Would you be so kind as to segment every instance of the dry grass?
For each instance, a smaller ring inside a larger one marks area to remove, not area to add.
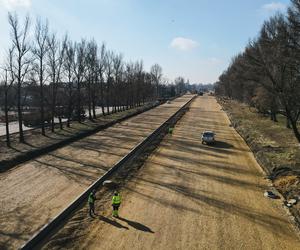
[[[299,200],[300,198],[300,149],[299,144],[295,138],[292,130],[285,127],[285,120],[281,115],[279,118],[277,123],[273,122],[269,118],[250,110],[247,105],[231,100],[219,100],[219,102],[227,113],[236,129],[246,141],[252,150],[261,166],[262,166],[273,182],[274,187],[281,193],[286,200],[295,198]],[[300,229],[300,201],[294,206],[290,210],[293,215],[298,226]]]
[[[276,123],[272,121],[267,117],[257,113],[250,109],[247,105],[230,100],[223,100],[219,102],[227,112],[232,120],[233,124],[245,139],[250,146],[254,153],[262,155],[271,165],[264,166],[269,174],[271,173],[274,167],[280,168],[281,167],[289,167],[295,170],[300,170],[300,148],[298,143],[293,134],[292,130],[285,128],[284,120],[280,118],[280,122]]]

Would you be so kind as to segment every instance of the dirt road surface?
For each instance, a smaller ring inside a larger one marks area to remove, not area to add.
[[[0,249],[15,249],[20,246],[26,241],[40,228],[61,211],[92,183],[130,151],[134,147],[164,122],[191,98],[191,94],[174,100],[171,104],[165,104],[127,120],[100,132],[43,156],[30,161],[0,175]]]
[[[175,128],[173,136],[168,135],[154,153],[150,156],[137,176],[122,190],[123,204],[120,210],[121,219],[113,219],[110,215],[110,210],[101,211],[101,216],[91,221],[85,217],[81,220],[72,219],[65,225],[76,229],[66,234],[63,229],[56,235],[56,239],[63,235],[59,245],[48,243],[44,248],[58,249],[62,248],[75,249],[247,249],[300,249],[300,242],[296,231],[290,222],[279,200],[271,200],[263,196],[263,192],[268,186],[267,181],[263,179],[263,173],[246,144],[233,128],[229,126],[229,121],[226,115],[213,97],[206,96],[196,98],[192,106]],[[202,145],[199,136],[203,130],[212,130],[216,132],[218,142],[213,146]],[[80,231],[75,231],[80,223]]]

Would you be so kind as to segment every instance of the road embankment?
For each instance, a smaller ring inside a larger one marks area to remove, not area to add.
[[[270,118],[258,113],[251,109],[246,105],[229,99],[219,98],[218,101],[226,112],[230,119],[231,123],[248,144],[266,175],[271,180],[276,192],[277,189],[284,199],[284,203],[291,199],[295,199],[299,200],[298,203],[289,209],[294,218],[296,224],[300,229],[300,147],[293,134],[292,130],[285,127],[285,121],[283,117],[278,117],[278,122],[276,123],[270,120]]]

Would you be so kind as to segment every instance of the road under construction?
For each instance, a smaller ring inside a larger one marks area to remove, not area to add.
[[[66,248],[77,249],[299,249],[300,244],[297,232],[289,220],[279,200],[271,200],[264,197],[263,193],[269,184],[263,177],[263,173],[250,150],[244,141],[230,125],[230,121],[213,96],[203,96],[193,101],[189,110],[176,125],[173,135],[167,135],[156,150],[148,158],[139,172],[121,191],[123,203],[120,209],[120,219],[112,219],[111,214],[111,209],[108,205],[104,210],[100,203],[96,207],[99,213],[98,219],[90,220],[84,216],[86,209],[80,210],[44,246],[44,249],[60,249],[64,244]],[[217,144],[210,146],[201,144],[200,136],[203,130],[213,130],[216,134]]]
[[[186,95],[172,101],[172,103],[162,105],[117,124],[104,130],[61,148],[17,166],[10,170],[0,174],[0,247],[11,249],[19,248],[24,243],[43,226],[49,222],[90,185],[108,170],[138,144],[171,116],[193,97],[192,95]]]
[[[143,166],[133,178],[120,190],[123,202],[120,211],[120,218],[111,218],[110,200],[101,200],[96,203],[97,218],[88,218],[86,205],[72,214],[51,237],[42,242],[40,246],[44,249],[221,249],[299,249],[300,245],[298,232],[283,209],[281,200],[272,200],[264,197],[263,193],[271,184],[265,179],[262,171],[249,148],[231,125],[229,119],[214,97],[205,95],[197,98],[192,102],[188,112],[177,122],[172,135],[167,135],[156,149],[146,160]],[[78,195],[144,138],[187,102],[192,96],[184,96],[168,104],[160,106],[91,136],[21,165],[1,175],[0,180],[1,217],[0,246],[7,246],[12,249],[18,247],[25,242],[42,226],[57,214]],[[216,134],[216,143],[212,145],[202,145],[200,136],[204,130],[213,130]]]

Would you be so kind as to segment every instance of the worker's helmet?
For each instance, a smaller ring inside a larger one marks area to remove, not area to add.
[[[118,195],[118,191],[115,191],[114,194],[116,197]]]
[[[92,192],[94,195],[96,193],[96,189],[93,189]]]

